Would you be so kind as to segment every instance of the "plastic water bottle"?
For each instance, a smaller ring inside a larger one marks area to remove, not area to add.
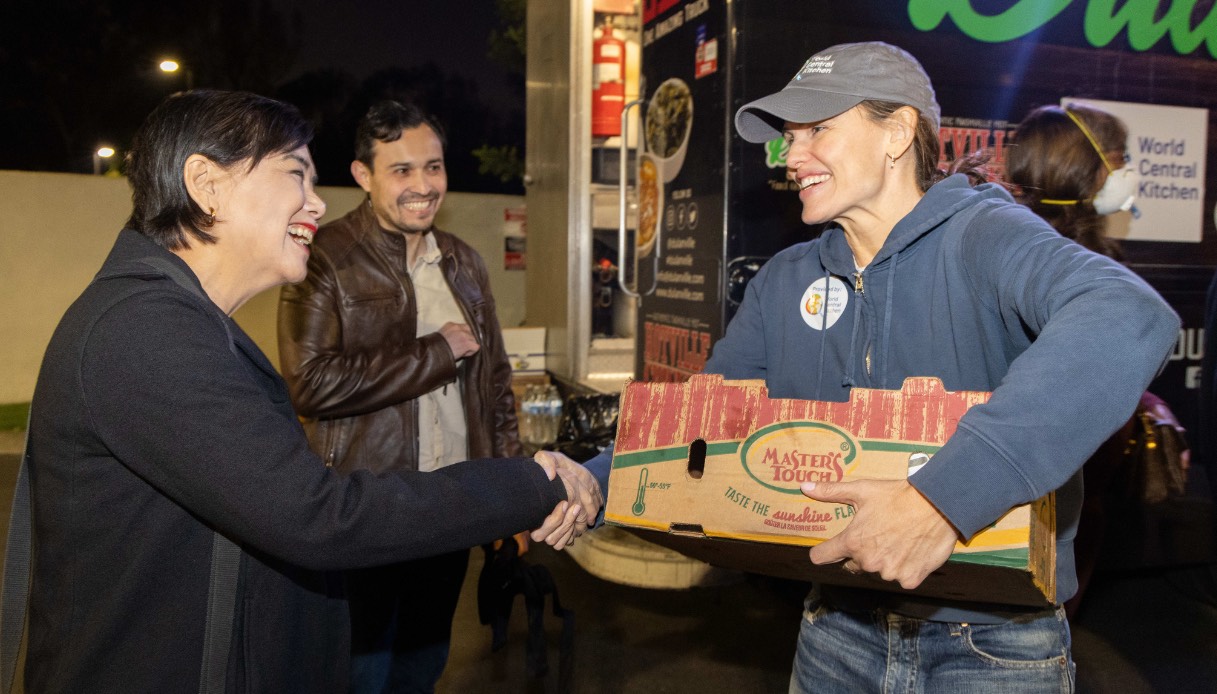
[[[562,399],[556,386],[550,385],[544,390],[541,406],[543,426],[543,443],[551,443],[557,440],[563,407]]]
[[[520,415],[518,425],[519,435],[521,442],[530,444],[538,441],[538,425],[536,412],[539,386],[530,384],[526,389],[520,404]]]

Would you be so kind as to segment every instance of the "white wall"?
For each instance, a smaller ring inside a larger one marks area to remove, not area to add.
[[[30,400],[42,355],[59,318],[96,273],[130,212],[130,192],[125,179],[72,174],[0,171],[0,405]],[[462,237],[482,254],[489,268],[500,321],[506,328],[524,323],[525,289],[524,272],[503,270],[503,209],[524,205],[523,197],[449,192],[436,224]],[[278,289],[257,296],[239,310],[235,317],[277,366],[276,318]],[[329,207],[325,221],[335,219],[364,201],[364,192],[357,188],[323,187],[319,192]]]

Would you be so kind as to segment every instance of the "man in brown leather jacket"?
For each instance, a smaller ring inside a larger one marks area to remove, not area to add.
[[[307,280],[282,290],[279,313],[280,362],[296,409],[304,419],[312,447],[331,466],[341,471],[430,470],[467,459],[520,455],[511,376],[485,265],[475,249],[433,225],[447,188],[443,130],[436,121],[414,106],[387,101],[372,107],[359,126],[352,174],[369,199],[342,218],[321,227],[313,243]],[[348,579],[352,620],[352,692],[432,691],[446,664],[452,619],[468,564],[468,549],[451,554],[353,573]]]

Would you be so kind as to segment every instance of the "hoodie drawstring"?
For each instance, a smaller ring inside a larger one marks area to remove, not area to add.
[[[827,349],[828,317],[828,307],[830,287],[830,272],[825,267],[824,281],[825,301],[825,305],[824,309],[821,313],[821,343],[819,353],[819,361],[816,385],[816,392],[820,392],[821,387],[823,383],[825,367],[825,356]]]
[[[859,325],[861,321],[861,306],[862,302],[861,295],[855,288],[853,327],[852,325],[850,344],[848,352],[848,360],[841,386],[851,388],[857,384],[853,378],[853,373],[855,368],[857,348],[856,348],[859,329]],[[855,277],[854,287],[859,286],[857,282],[857,275],[861,274],[860,270]]]
[[[899,251],[892,255],[891,267],[886,294],[886,302],[883,326],[882,343],[880,354],[879,387],[884,388],[890,387],[886,380],[886,374],[888,370],[888,358],[890,351],[891,333],[890,328],[893,312],[894,287],[896,286],[897,270]]]
[[[896,274],[899,256],[899,252],[892,254],[891,265],[886,292],[882,332],[876,383],[882,388],[887,387],[886,376],[888,369],[888,357],[890,353],[891,333],[890,329],[893,312],[894,288],[896,284]],[[859,293],[855,292],[854,311],[854,319],[851,334],[848,362],[841,386],[851,388],[857,385],[853,377],[857,354],[857,338],[861,321],[862,301]],[[821,344],[821,373],[820,377],[822,382],[824,348]],[[821,334],[828,332],[824,329]]]

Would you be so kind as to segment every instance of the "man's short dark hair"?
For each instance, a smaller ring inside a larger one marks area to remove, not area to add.
[[[205,230],[215,222],[211,212],[200,208],[190,196],[184,181],[184,163],[192,154],[200,154],[226,168],[243,163],[251,170],[263,159],[272,154],[292,151],[308,144],[313,138],[313,129],[294,106],[247,92],[208,90],[192,90],[171,95],[150,113],[136,134],[127,161],[127,175],[132,190],[133,210],[127,225],[166,249],[175,250],[189,246],[190,236],[203,243],[214,243],[216,238]]]
[[[356,135],[355,159],[369,168],[373,168],[374,142],[393,142],[400,138],[403,131],[425,125],[429,126],[440,140],[441,147],[446,150],[447,145],[446,136],[442,126],[436,118],[411,102],[404,103],[391,100],[386,100],[373,105],[361,120],[357,128]]]

